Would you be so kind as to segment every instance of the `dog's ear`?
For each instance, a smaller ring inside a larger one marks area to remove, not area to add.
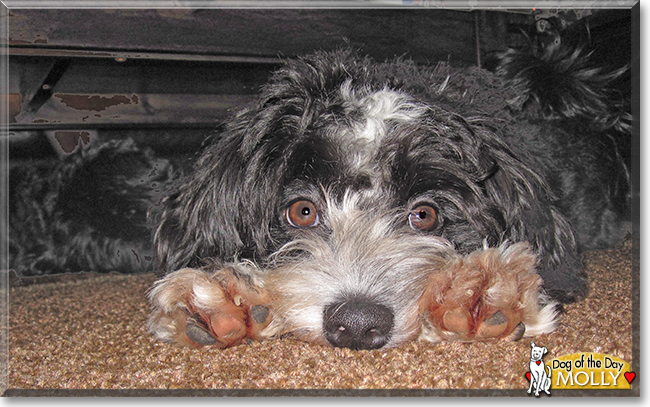
[[[249,130],[245,124],[250,118],[240,117],[217,142],[206,151],[196,163],[194,173],[179,186],[176,191],[164,200],[162,213],[154,239],[157,257],[156,261],[159,272],[167,273],[186,266],[195,267],[200,266],[203,259],[214,258],[225,261],[264,255],[264,251],[273,240],[272,224],[277,218],[276,210],[282,191],[282,159],[274,159],[270,150],[283,148],[268,143],[251,151],[242,151],[242,143]]]
[[[534,342],[531,342],[531,348],[535,348],[535,346],[536,346]]]
[[[434,102],[430,106],[425,120],[404,127],[398,152],[394,156],[396,174],[410,197],[425,193],[434,194],[432,199],[440,205],[440,232],[442,236],[454,242],[458,250],[465,252],[480,250],[485,241],[491,248],[506,242],[528,242],[538,257],[538,271],[544,281],[544,287],[554,298],[564,301],[575,299],[583,293],[585,286],[573,231],[569,223],[556,206],[556,200],[544,178],[546,170],[542,166],[549,157],[529,157],[528,150],[543,149],[543,142],[535,139],[538,128],[515,125],[499,125],[487,119],[466,119],[438,105]]]
[[[549,353],[548,352],[548,351],[546,347],[541,348],[543,349],[543,354]]]
[[[527,145],[507,145],[502,141],[503,136],[496,137],[491,130],[479,126],[474,128],[486,144],[477,152],[482,168],[490,169],[484,173],[486,177],[478,183],[493,208],[501,214],[503,225],[503,233],[499,241],[509,240],[513,242],[528,241],[538,256],[538,272],[542,278],[546,292],[559,301],[566,302],[575,301],[586,294],[586,279],[582,271],[581,261],[578,253],[574,231],[569,222],[562,214],[557,206],[558,202],[545,179],[551,172],[540,163],[553,162],[547,157],[526,157],[525,162],[520,157],[525,157],[528,150],[535,150]],[[521,132],[533,132],[540,129],[526,127],[514,130]],[[527,141],[525,138],[517,143],[534,143],[538,141]],[[528,162],[541,164],[534,167]],[[517,136],[512,140],[520,140]]]

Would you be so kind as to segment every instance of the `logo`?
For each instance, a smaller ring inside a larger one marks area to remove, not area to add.
[[[530,394],[534,391],[535,396],[539,397],[541,391],[545,392],[547,395],[551,395],[550,391],[552,375],[551,369],[543,362],[542,358],[548,351],[546,347],[537,347],[534,342],[531,342],[531,356],[529,365],[530,371],[526,373],[526,377],[530,382],[530,386],[526,393]]]
[[[543,392],[551,396],[550,390],[561,389],[579,389],[583,390],[594,389],[606,390],[611,389],[631,389],[631,385],[637,374],[632,371],[630,364],[614,356],[590,352],[584,352],[560,356],[545,363],[542,359],[548,351],[546,347],[540,347],[531,342],[531,354],[529,366],[529,371],[524,374],[531,383],[526,393],[533,394],[537,397]]]
[[[553,383],[553,389],[630,389],[633,380],[636,374],[631,371],[631,366],[626,362],[616,357],[598,353],[584,352],[559,357],[551,361],[551,365],[556,373],[556,379]]]

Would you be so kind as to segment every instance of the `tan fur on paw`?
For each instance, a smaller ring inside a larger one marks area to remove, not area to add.
[[[424,319],[422,336],[428,340],[472,341],[498,339],[502,338],[517,340],[523,336],[527,324],[537,324],[540,319],[540,289],[542,281],[536,271],[536,258],[525,242],[508,246],[480,250],[450,262],[447,269],[433,272],[421,303]]]
[[[182,269],[168,275],[156,283],[149,294],[153,310],[148,323],[149,329],[158,339],[183,345],[198,347],[210,346],[222,348],[238,345],[247,339],[259,340],[263,329],[268,326],[272,319],[268,296],[264,291],[254,286],[251,280],[243,277],[231,268],[225,268],[212,272],[193,269]]]

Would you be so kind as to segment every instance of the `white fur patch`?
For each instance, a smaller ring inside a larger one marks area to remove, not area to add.
[[[557,328],[557,318],[558,314],[556,302],[550,302],[541,308],[538,314],[536,323],[531,324],[530,322],[526,325],[526,329],[524,334],[526,337],[539,335],[552,332]]]
[[[388,89],[384,89],[373,93],[362,99],[359,104],[365,114],[365,121],[359,123],[354,129],[354,133],[358,138],[372,142],[378,142],[387,134],[387,124],[391,121],[411,121],[417,119],[422,116],[427,107],[417,104],[405,94]]]

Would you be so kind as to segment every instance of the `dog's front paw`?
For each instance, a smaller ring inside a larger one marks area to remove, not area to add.
[[[147,326],[158,340],[197,347],[210,346],[222,348],[237,345],[247,339],[262,340],[261,332],[271,321],[271,310],[266,292],[254,284],[250,276],[240,274],[233,268],[228,267],[212,272],[187,268],[171,273],[155,283],[148,295],[152,304],[152,311]]]
[[[555,304],[540,305],[543,300],[540,289],[542,282],[541,277],[535,272],[536,258],[526,243],[518,243],[513,245],[481,250],[450,262],[447,269],[434,272],[431,276],[423,298],[424,310],[423,338],[433,341],[448,340],[472,341],[505,338],[518,341],[524,334],[533,335],[552,331],[555,327]]]

